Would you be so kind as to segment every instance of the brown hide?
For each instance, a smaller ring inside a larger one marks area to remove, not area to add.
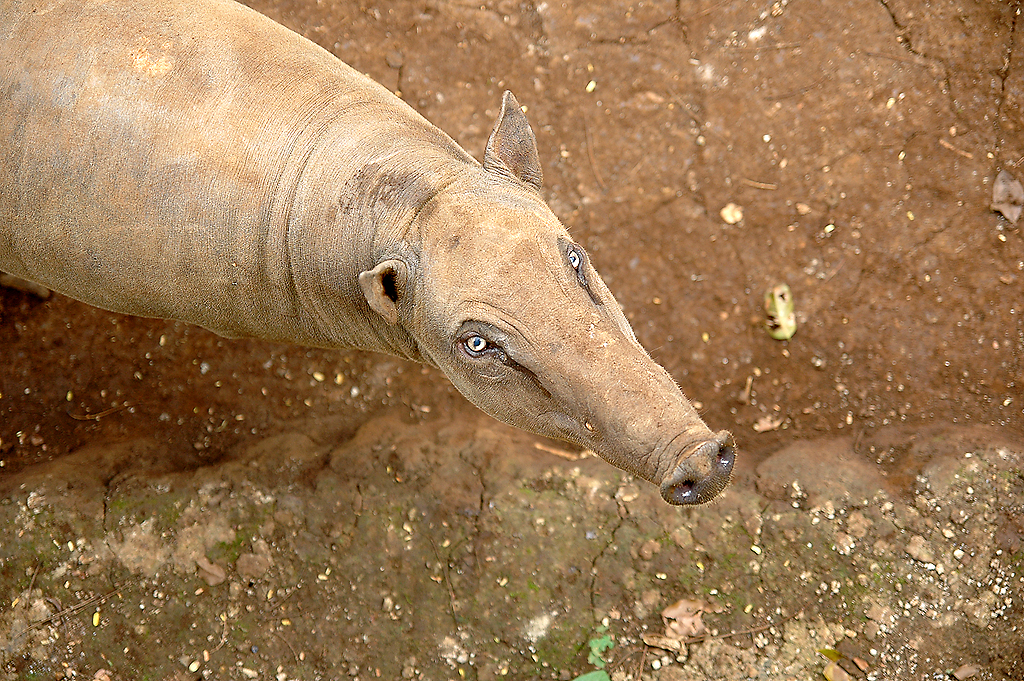
[[[711,433],[667,373],[639,346],[617,304],[587,259],[540,197],[542,177],[534,135],[516,100],[507,92],[481,164],[398,98],[312,43],[243,6],[224,0],[146,0],[91,3],[5,2],[0,6],[0,269],[100,307],[129,314],[184,320],[230,337],[248,336],[329,348],[353,346],[438,365],[468,399],[506,423],[592,448],[608,461],[658,485],[670,503],[703,503],[728,483],[734,456],[728,433]]]

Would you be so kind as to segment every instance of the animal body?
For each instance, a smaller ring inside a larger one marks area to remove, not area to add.
[[[357,347],[438,366],[470,401],[503,422],[592,449],[611,463],[659,486],[664,499],[673,504],[706,503],[727,485],[735,457],[730,435],[708,429],[666,371],[646,354],[604,283],[541,196],[542,173],[533,132],[514,96],[506,92],[481,164],[392,93],[306,39],[231,0],[0,0],[0,269],[101,308],[128,314],[188,321],[228,337],[253,337],[326,348]]]

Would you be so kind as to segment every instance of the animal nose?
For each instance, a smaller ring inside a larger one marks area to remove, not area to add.
[[[666,477],[661,486],[662,497],[669,503],[676,505],[697,505],[705,503],[717,496],[729,483],[735,460],[735,451],[733,446],[727,442],[729,436],[723,433],[699,445],[687,455],[682,458],[674,470]]]

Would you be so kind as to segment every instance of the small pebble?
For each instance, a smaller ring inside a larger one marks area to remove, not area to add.
[[[743,218],[743,208],[736,204],[730,202],[720,210],[720,215],[724,222],[731,225],[739,223]]]

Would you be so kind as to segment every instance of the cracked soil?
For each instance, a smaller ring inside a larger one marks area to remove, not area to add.
[[[832,648],[850,678],[1024,680],[1024,234],[990,207],[993,180],[1002,169],[1024,180],[1024,31],[1020,2],[930,0],[691,0],[635,2],[253,0],[253,7],[320,44],[390,88],[479,157],[505,88],[517,93],[537,133],[550,205],[587,249],[651,354],[671,372],[714,429],[732,429],[741,448],[734,483],[719,502],[689,511],[665,506],[655,490],[567,446],[503,427],[469,406],[437,371],[381,356],[226,340],[183,324],[118,316],[65,299],[0,290],[0,615],[0,679],[570,679],[595,669],[588,643],[606,635],[614,645],[600,654],[610,679],[820,679]],[[704,600],[710,638],[667,650],[644,643],[665,630],[661,610],[684,597]],[[764,332],[763,292],[782,281],[792,287],[799,330],[786,342]]]

